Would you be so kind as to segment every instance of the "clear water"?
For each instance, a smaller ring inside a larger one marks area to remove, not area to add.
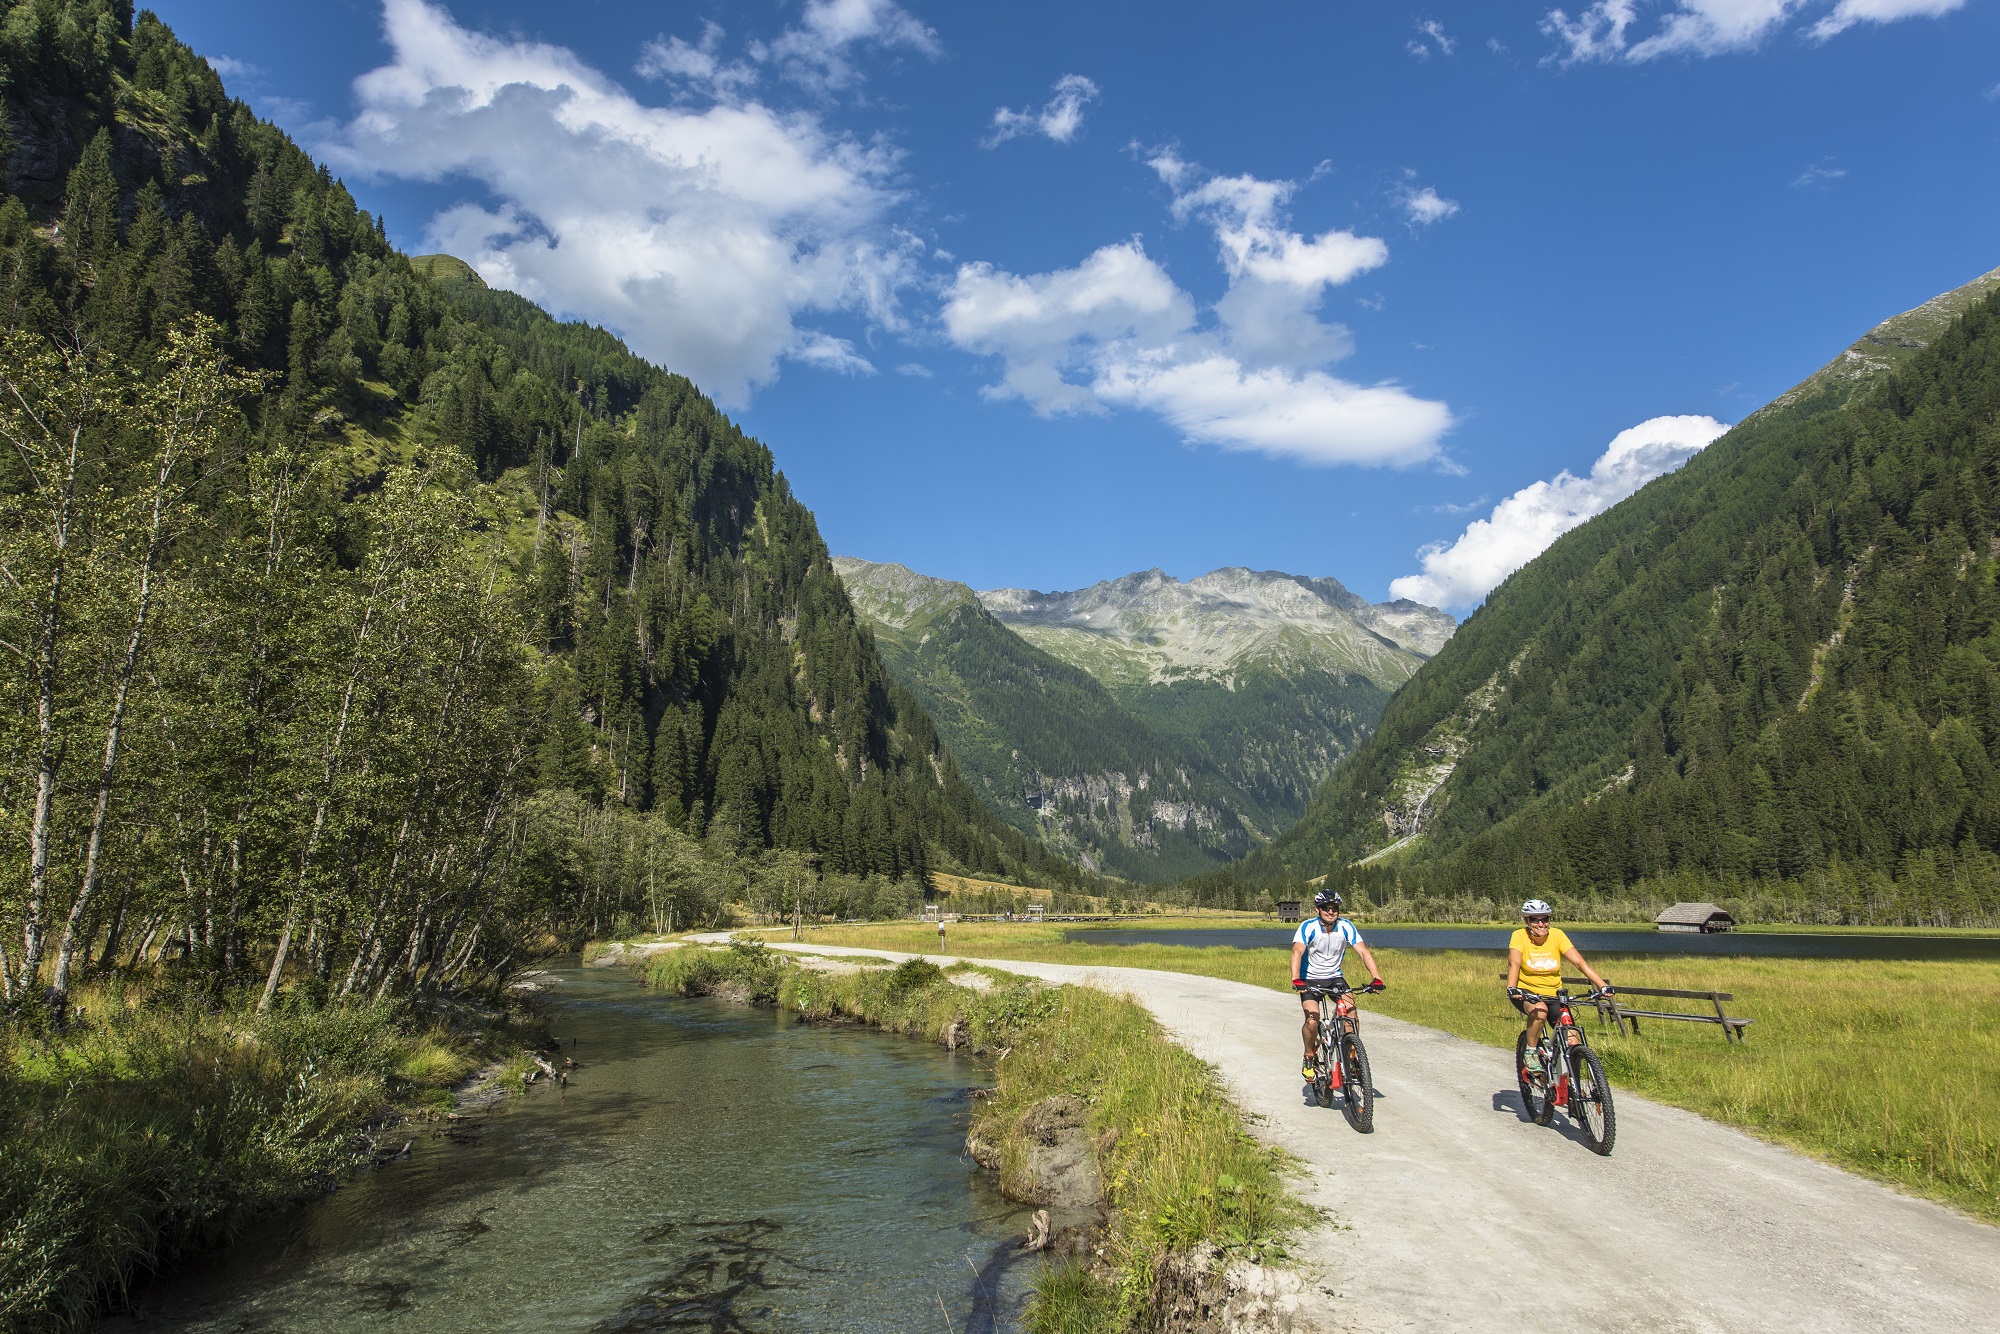
[[[1744,933],[1703,934],[1580,928],[1564,928],[1585,956],[1626,954],[1758,957],[1810,957],[1885,960],[2000,960],[2000,938],[1959,936]],[[1079,929],[1064,933],[1068,939],[1091,944],[1155,944],[1252,949],[1289,947],[1294,928],[1282,926],[1274,928],[1225,928],[1178,930],[1133,928]],[[1505,952],[1511,928],[1363,928],[1366,941],[1382,948]]]
[[[1026,1212],[998,1195],[962,1151],[969,1086],[989,1081],[982,1063],[923,1043],[861,1030],[803,1027],[771,1012],[644,991],[622,970],[560,969],[550,1025],[581,1064],[568,1090],[539,1089],[482,1117],[472,1144],[431,1137],[420,1122],[414,1151],[233,1247],[208,1265],[151,1287],[134,1313],[102,1328],[343,1333],[406,1331],[992,1331],[1016,1328],[1033,1269],[1018,1259]]]

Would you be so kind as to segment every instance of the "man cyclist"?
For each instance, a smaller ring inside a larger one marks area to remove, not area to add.
[[[1510,940],[1506,992],[1515,1008],[1527,1017],[1526,1063],[1531,1072],[1543,1072],[1538,1045],[1552,1009],[1550,1002],[1561,988],[1563,961],[1573,963],[1600,991],[1611,992],[1611,986],[1583,959],[1563,930],[1552,926],[1552,905],[1540,899],[1530,899],[1522,905],[1523,928],[1515,930]]]
[[[1302,1074],[1309,1083],[1314,1077],[1320,1030],[1319,1003],[1307,992],[1311,989],[1326,989],[1343,980],[1342,968],[1345,950],[1351,945],[1369,969],[1373,988],[1385,987],[1374,958],[1353,923],[1341,917],[1342,897],[1332,889],[1323,889],[1314,896],[1316,915],[1303,920],[1294,935],[1290,972],[1293,988],[1301,993],[1305,1019],[1302,1030],[1305,1050]]]

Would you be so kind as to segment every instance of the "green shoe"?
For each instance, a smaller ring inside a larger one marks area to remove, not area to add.
[[[1531,1048],[1525,1053],[1524,1064],[1526,1069],[1533,1074],[1540,1075],[1545,1074],[1539,1050]]]

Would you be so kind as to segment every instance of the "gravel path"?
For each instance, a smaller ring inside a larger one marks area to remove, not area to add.
[[[1185,1048],[1214,1065],[1265,1137],[1315,1166],[1303,1194],[1338,1220],[1306,1238],[1301,1257],[1326,1295],[1328,1327],[1361,1331],[1765,1331],[2000,1330],[2000,1230],[1682,1111],[1620,1092],[1616,1153],[1602,1160],[1564,1130],[1562,1114],[1549,1129],[1523,1121],[1507,1054],[1434,1030],[1368,1013],[1362,1023],[1381,1097],[1372,1135],[1357,1135],[1337,1111],[1306,1106],[1298,1073],[1298,1006],[1290,996],[1237,983],[1151,970],[925,956],[1127,993],[1147,1007]],[[908,955],[812,944],[814,954]]]

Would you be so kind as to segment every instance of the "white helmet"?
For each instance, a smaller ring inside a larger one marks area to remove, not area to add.
[[[1520,911],[1522,916],[1543,915],[1552,916],[1553,911],[1551,906],[1545,901],[1534,897],[1523,904]]]

